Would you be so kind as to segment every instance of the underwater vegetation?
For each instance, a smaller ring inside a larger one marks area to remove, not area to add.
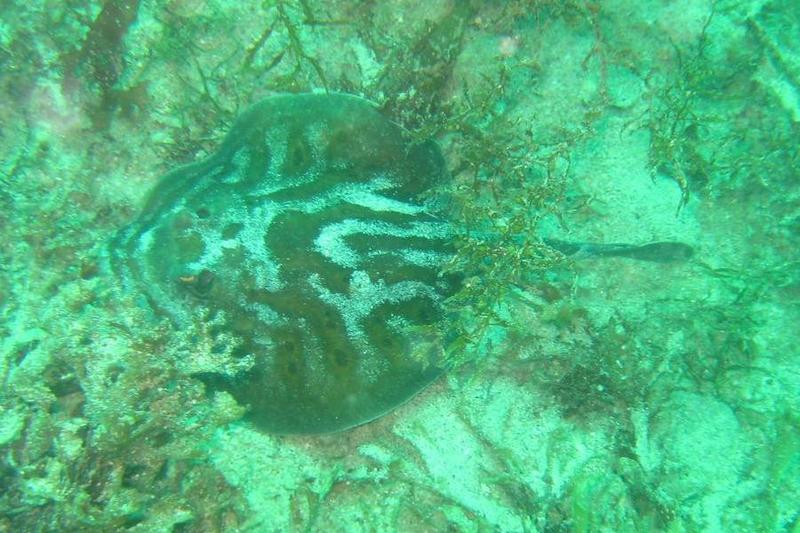
[[[0,531],[794,531],[800,521],[800,404],[796,325],[800,320],[798,145],[800,12],[792,0],[429,1],[285,0],[78,0],[42,2],[7,1],[0,19],[0,502]],[[687,242],[694,247],[616,248],[610,254],[644,254],[655,262],[570,257],[573,248],[554,249],[552,243]],[[368,298],[380,277],[423,292],[412,307]],[[316,375],[331,402],[315,406],[297,385]],[[362,151],[313,125],[355,128]],[[352,317],[372,317],[364,331],[345,339]],[[381,385],[375,405],[366,400],[370,378]],[[336,116],[326,100],[349,112]]]

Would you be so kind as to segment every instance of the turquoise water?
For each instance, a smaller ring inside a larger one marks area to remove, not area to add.
[[[786,0],[430,1],[134,1],[8,2],[0,16],[0,531],[503,531],[800,531],[800,259],[800,4]]]

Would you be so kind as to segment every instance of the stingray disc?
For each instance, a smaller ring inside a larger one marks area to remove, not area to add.
[[[452,254],[450,228],[418,195],[447,176],[443,159],[436,144],[410,145],[400,128],[382,116],[370,102],[349,95],[303,95],[272,96],[243,112],[217,152],[202,162],[182,167],[164,176],[151,194],[139,218],[120,232],[111,245],[112,265],[128,289],[141,291],[155,312],[168,316],[179,329],[202,320],[209,322],[208,332],[221,338],[219,352],[236,363],[201,373],[208,387],[227,390],[249,410],[249,418],[261,429],[281,433],[320,433],[344,429],[374,419],[402,403],[436,378],[444,369],[440,337],[443,300],[454,291],[458,281],[439,273]],[[225,347],[223,339],[236,339],[235,348]]]

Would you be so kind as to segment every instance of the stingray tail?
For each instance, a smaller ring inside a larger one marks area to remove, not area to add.
[[[574,242],[545,238],[544,243],[570,257],[576,258],[593,257],[623,257],[638,260],[665,263],[685,261],[692,257],[694,249],[685,243],[670,241],[655,242],[642,245],[638,245],[623,243],[613,243],[603,244]]]

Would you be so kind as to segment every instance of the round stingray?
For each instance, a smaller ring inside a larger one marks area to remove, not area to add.
[[[443,265],[452,255],[449,226],[418,196],[447,175],[441,154],[434,143],[410,144],[399,127],[383,117],[370,102],[353,96],[304,94],[270,97],[242,113],[217,152],[202,162],[182,167],[164,176],[151,194],[140,217],[116,236],[111,247],[112,265],[127,287],[142,292],[155,312],[168,316],[178,329],[206,320],[209,332],[219,339],[220,360],[235,360],[199,376],[210,388],[227,390],[248,410],[250,419],[263,430],[280,433],[318,433],[340,430],[369,421],[396,407],[434,380],[444,369],[440,337],[443,300],[454,291],[458,280],[439,274]]]

